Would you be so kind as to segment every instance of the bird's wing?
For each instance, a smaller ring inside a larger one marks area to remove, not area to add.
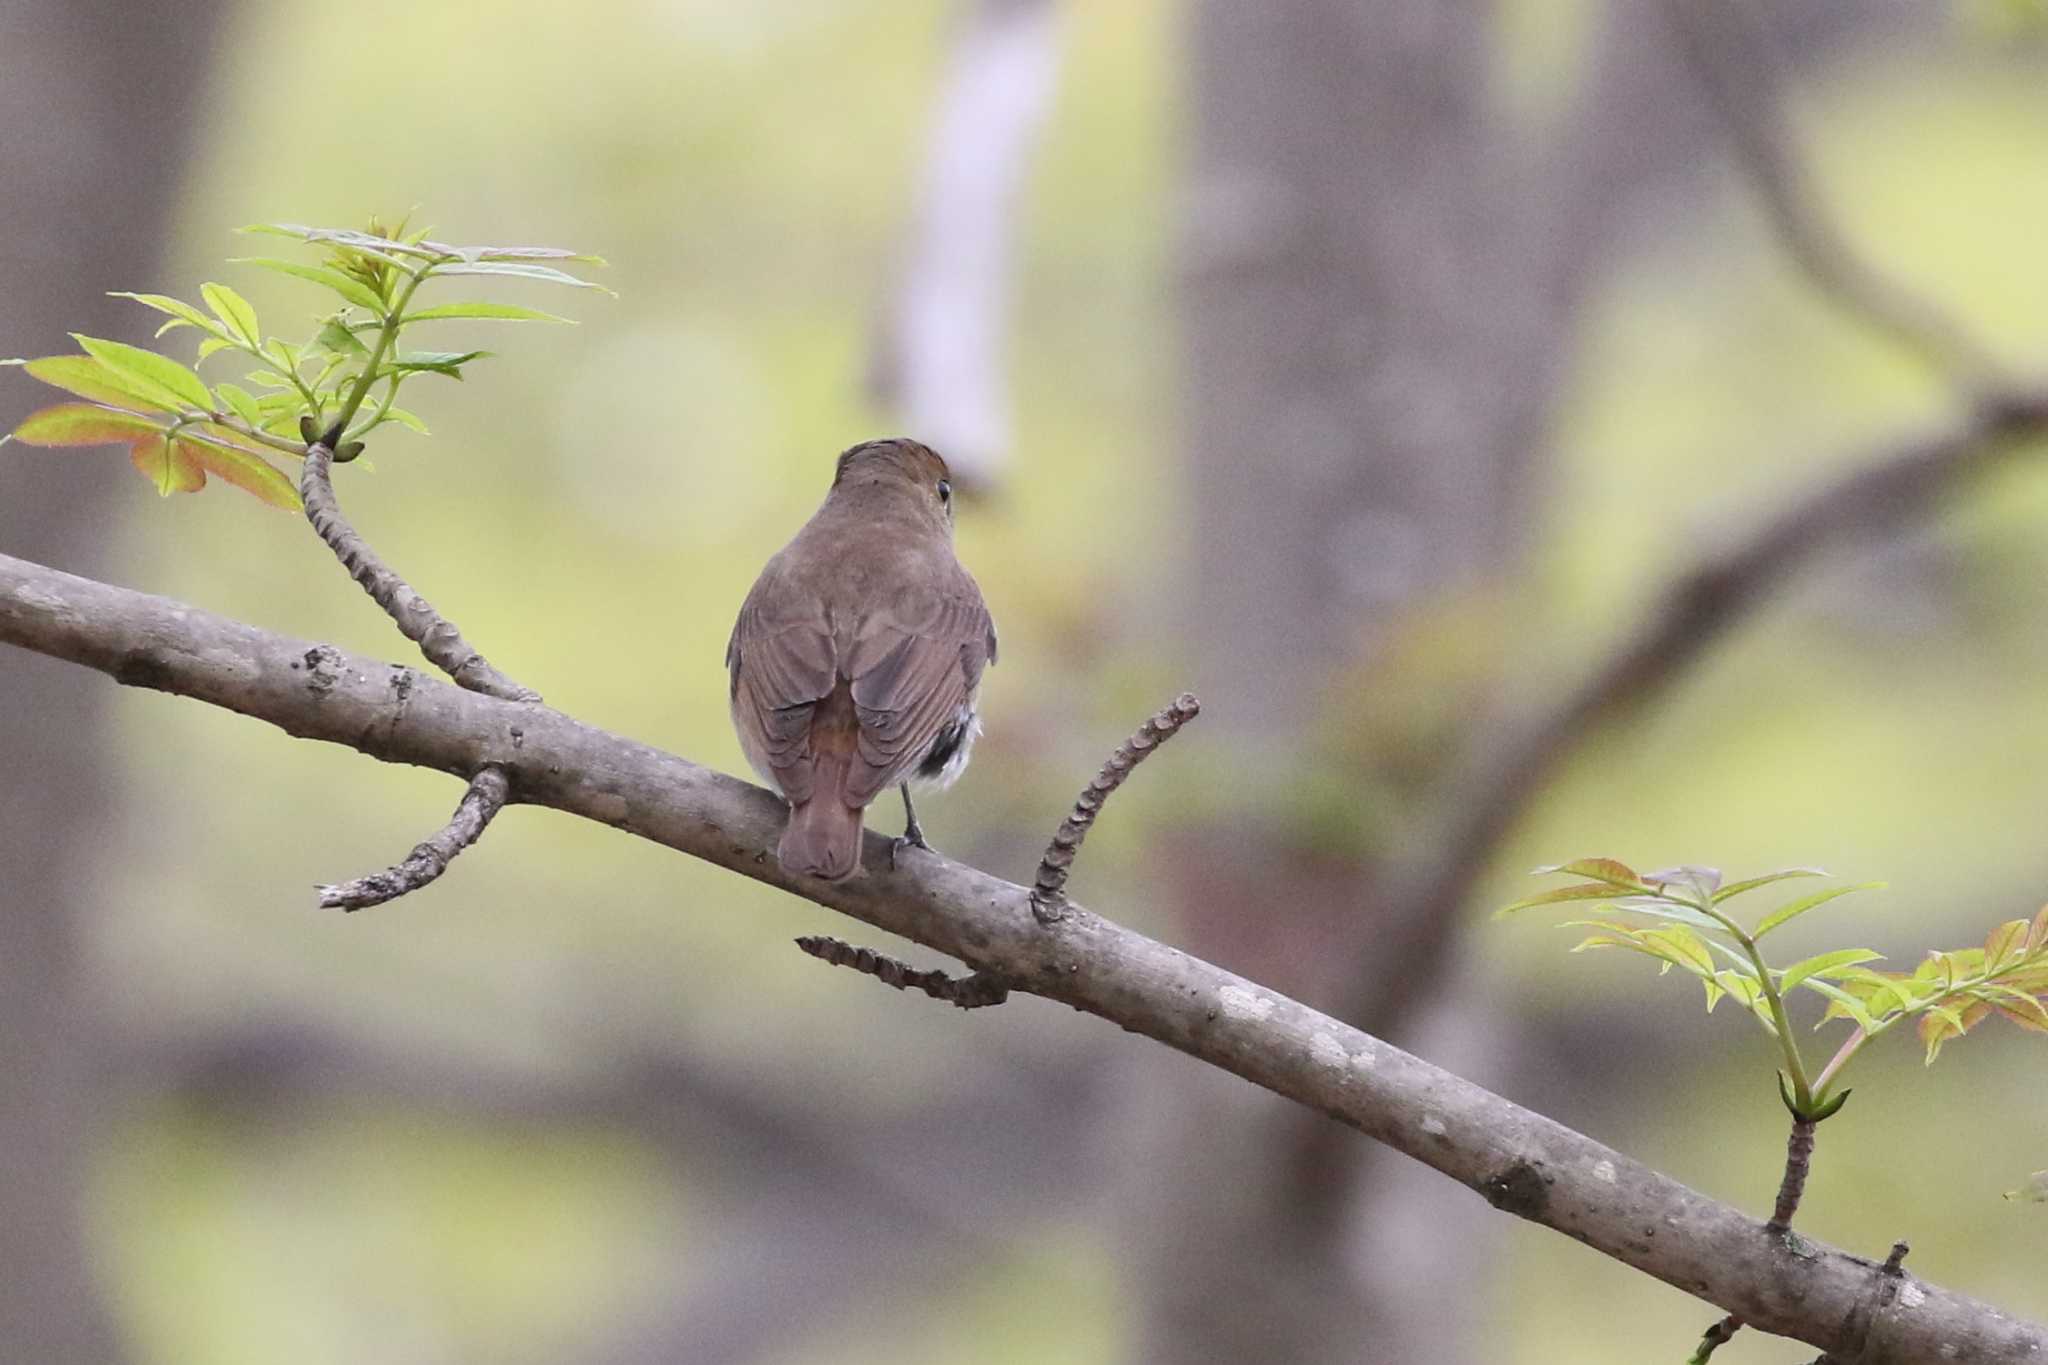
[[[944,728],[971,698],[993,653],[993,626],[978,592],[970,579],[945,591],[908,594],[865,620],[845,663],[860,727],[856,762],[848,773],[848,797],[865,804],[886,788],[906,778]]]
[[[743,606],[729,642],[726,659],[731,681],[731,697],[737,721],[754,729],[777,785],[793,803],[810,800],[814,774],[809,736],[816,704],[832,693],[839,672],[835,646],[820,605],[800,595],[778,594],[785,605],[773,616],[761,608],[766,574]]]

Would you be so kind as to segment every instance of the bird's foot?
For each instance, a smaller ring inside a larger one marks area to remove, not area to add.
[[[891,846],[890,863],[892,872],[897,869],[902,851],[906,848],[914,848],[930,853],[937,853],[925,838],[920,827],[914,822],[907,826],[904,833],[893,841]]]

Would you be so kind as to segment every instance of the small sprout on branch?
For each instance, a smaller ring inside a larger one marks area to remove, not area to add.
[[[231,286],[213,281],[201,285],[202,307],[163,294],[116,292],[165,316],[156,337],[187,327],[199,333],[195,364],[227,351],[243,357],[244,382],[208,382],[191,366],[149,349],[74,333],[83,354],[3,361],[82,400],[40,409],[1,439],[54,448],[126,445],[135,468],[164,494],[200,491],[212,475],[282,509],[299,510],[302,496],[275,463],[278,455],[302,459],[310,445],[323,439],[343,464],[353,458],[370,432],[391,424],[424,434],[425,422],[396,401],[407,381],[423,374],[462,379],[464,368],[490,352],[402,349],[401,334],[414,324],[454,319],[567,322],[557,315],[494,301],[460,301],[415,309],[413,296],[429,279],[475,275],[531,279],[582,288],[602,288],[559,269],[559,264],[604,264],[598,257],[551,248],[452,246],[373,221],[368,232],[270,224],[243,230],[298,239],[326,250],[322,264],[262,257],[237,260],[323,286],[333,299],[302,342],[265,335],[255,308]]]
[[[2048,1032],[2048,907],[2029,921],[2013,919],[1992,930],[1983,946],[1932,952],[1910,973],[1882,972],[1867,965],[1883,956],[1867,948],[1838,948],[1778,968],[1767,963],[1760,946],[1767,936],[1815,908],[1878,883],[1833,886],[1784,902],[1747,927],[1726,908],[1730,900],[1789,879],[1827,876],[1820,868],[1789,868],[1725,885],[1715,869],[1690,866],[1643,874],[1612,858],[1590,858],[1535,870],[1574,876],[1577,882],[1522,899],[1496,913],[1498,918],[1535,907],[1590,901],[1594,917],[1567,923],[1590,931],[1572,951],[1617,947],[1656,959],[1663,974],[1676,966],[1701,981],[1709,1011],[1731,995],[1753,1016],[1781,1050],[1780,1093],[1795,1119],[1816,1123],[1838,1112],[1850,1092],[1835,1088],[1845,1067],[1868,1041],[1908,1018],[1915,1021],[1930,1064],[1945,1044],[1996,1012],[2029,1030]],[[1845,1019],[1854,1029],[1824,1067],[1810,1069],[1793,1035],[1787,1003],[1800,988],[1827,1002],[1817,1027]]]
[[[1688,1358],[1687,1365],[1706,1365],[1717,1349],[1732,1339],[1745,1324],[1741,1318],[1731,1314],[1719,1320],[1707,1329],[1693,1355]]]

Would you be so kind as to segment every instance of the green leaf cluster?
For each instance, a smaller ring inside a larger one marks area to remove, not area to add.
[[[1589,858],[1535,870],[1541,875],[1566,874],[1581,880],[1524,898],[1498,912],[1501,917],[1532,908],[1591,901],[1593,915],[1566,923],[1590,931],[1572,950],[1621,949],[1655,959],[1662,975],[1677,967],[1701,982],[1709,1011],[1731,997],[1758,1022],[1781,1050],[1780,1090],[1793,1113],[1816,1121],[1837,1111],[1850,1092],[1836,1089],[1843,1070],[1865,1043],[1906,1019],[1916,1020],[1930,1065],[1947,1040],[1962,1036],[1995,1012],[2030,1030],[2048,1032],[2048,907],[2030,920],[2012,920],[1992,930],[1982,947],[1932,952],[1910,973],[1887,973],[1868,966],[1883,955],[1862,946],[1839,948],[1776,967],[1761,949],[1767,936],[1820,905],[1880,884],[1832,885],[1785,902],[1756,917],[1752,928],[1734,914],[1728,902],[1789,880],[1828,876],[1821,868],[1787,868],[1727,884],[1715,868],[1688,865],[1644,874],[1613,858]],[[1818,1027],[1842,1019],[1855,1027],[1830,1061],[1816,1071],[1809,1067],[1793,1036],[1787,1001],[1802,990],[1826,1001]]]
[[[267,335],[254,307],[231,286],[211,281],[201,286],[202,307],[162,294],[116,292],[166,316],[156,337],[189,327],[199,335],[194,366],[220,353],[238,354],[247,367],[240,383],[202,379],[197,369],[156,351],[74,333],[83,354],[4,362],[80,399],[33,412],[3,439],[54,448],[126,444],[136,468],[165,494],[200,490],[211,474],[285,510],[300,506],[294,483],[273,463],[277,455],[302,458],[314,440],[327,440],[340,460],[353,459],[370,433],[392,423],[425,435],[425,421],[397,401],[406,382],[424,374],[462,379],[464,367],[490,353],[478,350],[411,350],[400,344],[408,327],[457,319],[566,322],[561,316],[511,304],[473,299],[416,308],[414,298],[428,280],[449,276],[518,278],[591,289],[601,288],[559,268],[566,264],[604,264],[595,256],[553,248],[458,246],[428,240],[426,233],[372,221],[367,231],[275,224],[251,226],[243,231],[290,238],[322,249],[319,262],[267,257],[234,260],[322,286],[330,300],[302,341]]]

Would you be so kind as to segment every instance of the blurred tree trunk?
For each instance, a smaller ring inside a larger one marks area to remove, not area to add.
[[[1497,7],[1470,0],[1420,6],[1396,0],[1197,0],[1191,11],[1187,232],[1182,254],[1186,470],[1194,516],[1178,591],[1208,738],[1227,747],[1200,825],[1181,833],[1159,870],[1190,950],[1328,1009],[1373,1000],[1350,1020],[1483,1080],[1509,1067],[1510,1033],[1430,974],[1456,956],[1442,950],[1459,906],[1388,876],[1429,832],[1402,822],[1455,758],[1472,704],[1503,675],[1498,580],[1513,569],[1532,530],[1549,419],[1572,361],[1580,310],[1631,210],[1652,192],[1687,196],[1720,135],[1651,0],[1596,4],[1583,53],[1551,78],[1578,101],[1553,119],[1502,107]],[[1196,1068],[1158,1069],[1140,1081],[1153,1128],[1133,1236],[1147,1362],[1452,1362],[1487,1354],[1473,1339],[1472,1287],[1486,1280],[1491,1211],[1324,1121]],[[1771,9],[1789,57],[1809,65],[1845,39],[1912,22],[1897,12],[1798,0]]]
[[[1340,978],[1384,934],[1376,976],[1403,972],[1401,907],[1375,903],[1375,878],[1400,852],[1395,817],[1452,756],[1462,700],[1488,682],[1498,646],[1488,590],[1523,547],[1543,437],[1575,337],[1577,308],[1624,196],[1700,130],[1640,6],[1617,0],[1572,87],[1590,96],[1548,139],[1504,116],[1496,101],[1491,7],[1471,0],[1421,6],[1394,0],[1203,0],[1192,9],[1190,193],[1183,258],[1187,470],[1194,535],[1179,588],[1208,740],[1226,744],[1232,767],[1222,810],[1171,849],[1162,875],[1192,951],[1327,1008],[1359,989]],[[1187,1069],[1165,1076],[1138,1247],[1146,1361],[1451,1362],[1469,1355],[1472,1314],[1455,1308],[1484,1276],[1491,1215],[1478,1200],[1426,1181],[1404,1217],[1389,1203],[1386,1161],[1361,1182],[1366,1143],[1225,1079]],[[1459,1038],[1426,1046],[1437,1059],[1483,1073],[1501,1061],[1487,1019],[1465,1010]],[[1412,1036],[1415,1019],[1354,1021]]]
[[[85,890],[106,826],[113,780],[104,746],[111,691],[79,683],[74,668],[20,651],[0,651],[0,1036],[8,1056],[0,1071],[0,1331],[0,1360],[49,1362],[108,1362],[121,1354],[94,1280],[84,1233],[83,1195],[95,1138],[95,1027],[79,986]],[[220,0],[11,0],[0,7],[0,337],[0,356],[69,351],[68,330],[120,335],[137,325],[134,313],[103,296],[108,288],[151,289],[225,4]],[[43,452],[12,445],[0,453],[0,549],[86,574],[104,574],[118,517],[112,489],[129,475],[118,456]],[[8,426],[36,403],[31,383],[9,381],[0,417]]]

